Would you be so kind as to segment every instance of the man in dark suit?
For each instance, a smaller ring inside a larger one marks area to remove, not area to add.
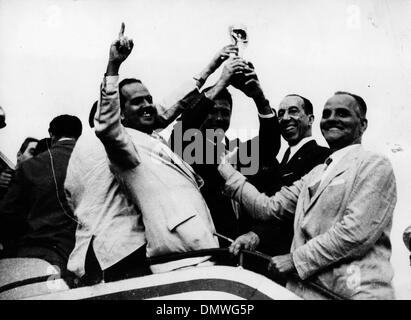
[[[312,124],[314,120],[313,109],[312,103],[306,98],[295,94],[291,94],[286,96],[281,102],[278,111],[278,119],[282,137],[287,141],[289,146],[286,151],[279,167],[280,177],[280,181],[276,183],[277,192],[283,186],[289,186],[306,174],[319,164],[323,163],[330,153],[329,149],[318,145],[312,136]],[[283,221],[273,224],[269,222],[260,223],[254,226],[251,231],[238,237],[229,248],[233,253],[237,254],[241,248],[252,250],[257,249],[271,255],[288,253],[290,248],[293,236],[293,224],[291,220],[289,221]]]
[[[222,152],[238,147],[237,168],[242,171],[261,192],[266,192],[273,187],[269,181],[275,180],[278,175],[278,163],[275,158],[280,148],[280,132],[276,115],[265,96],[255,73],[253,65],[238,57],[230,57],[224,67],[222,73],[215,85],[204,90],[201,94],[203,98],[198,101],[196,105],[185,112],[178,123],[174,128],[170,141],[175,152],[184,158],[203,179],[205,183],[200,190],[210,210],[217,232],[227,237],[235,238],[245,230],[244,226],[249,226],[249,219],[244,220],[240,219],[241,208],[237,203],[233,202],[222,194],[222,189],[224,182],[217,170],[218,162]],[[229,141],[225,134],[230,125],[232,109],[232,99],[227,87],[233,85],[253,100],[257,110],[260,127],[258,136],[246,141],[241,141],[237,139]],[[197,156],[188,153],[189,146],[194,144],[199,148],[193,148],[194,152],[201,151]],[[220,239],[221,246],[227,245],[224,239]],[[176,148],[176,144],[183,144],[181,149]],[[193,130],[192,135],[188,135],[189,129]],[[193,156],[192,160],[187,158]],[[272,170],[273,166],[277,170]],[[190,139],[186,140],[187,135]]]
[[[22,162],[18,169],[6,195],[0,204],[0,241],[4,246],[3,257],[12,258],[36,258],[44,260],[64,271],[66,267],[68,257],[74,245],[76,222],[69,208],[66,203],[64,191],[64,182],[69,159],[75,144],[82,131],[81,121],[76,116],[62,115],[55,118],[50,122],[49,133],[51,137],[51,148],[35,157]]]

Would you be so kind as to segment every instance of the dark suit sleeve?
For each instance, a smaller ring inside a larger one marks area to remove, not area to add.
[[[275,114],[274,117],[268,118],[263,118],[259,117],[260,128],[259,131],[259,144],[260,156],[262,160],[262,163],[271,163],[276,157],[280,149],[281,145],[280,130],[277,116]]]
[[[194,89],[189,92],[180,100],[164,112],[159,115],[157,121],[157,126],[160,128],[164,128],[174,121],[177,117],[181,115],[182,116],[178,119],[183,121],[186,128],[199,128],[203,121],[205,117],[209,112],[211,108],[214,104],[214,102],[205,97],[204,93],[200,93],[198,89]]]
[[[15,174],[15,175],[5,196],[0,204],[0,241],[7,246],[7,243],[12,242],[22,234],[23,234],[26,229],[26,220],[29,209],[27,205],[29,196],[26,191],[26,186],[27,182],[25,178],[24,172],[22,169],[18,169]]]
[[[246,150],[252,150],[251,144],[258,143],[258,150],[259,162],[260,166],[272,166],[281,147],[280,132],[277,115],[272,117],[270,118],[263,118],[259,117],[259,132],[258,136],[244,142],[241,144],[246,144],[247,148]]]
[[[170,137],[169,144],[172,150],[181,156],[184,149],[186,145],[190,143],[190,141],[183,141],[183,136],[187,129],[199,129],[207,116],[211,111],[212,107],[214,106],[214,102],[206,97],[205,97],[204,93],[194,92],[193,90],[186,98],[178,102],[184,105],[184,111],[178,119],[176,124],[174,125],[172,133]],[[176,141],[182,146],[182,150],[176,149]]]

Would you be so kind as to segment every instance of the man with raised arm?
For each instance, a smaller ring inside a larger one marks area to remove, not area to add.
[[[80,275],[87,273],[89,265],[104,271],[109,270],[113,274],[116,267],[126,261],[119,271],[128,274],[130,270],[144,264],[143,253],[149,257],[172,253],[176,253],[218,247],[218,242],[214,234],[214,226],[207,206],[199,191],[202,181],[187,164],[171,151],[154,129],[162,128],[175,119],[187,105],[194,103],[200,94],[194,83],[192,90],[180,101],[168,109],[158,109],[153,105],[150,93],[139,79],[126,79],[118,84],[118,72],[121,65],[129,55],[133,47],[133,42],[124,36],[124,23],[122,25],[119,37],[111,46],[107,70],[101,88],[101,96],[95,117],[95,132],[104,147],[106,155],[102,155],[100,150],[95,150],[93,156],[98,162],[94,167],[86,158],[92,145],[79,144],[82,149],[75,150],[71,175],[66,185],[76,215],[79,219],[79,226],[76,236],[76,246],[70,258],[69,268]],[[209,256],[184,259],[150,267],[153,272],[162,272],[182,267],[198,265],[209,260]],[[90,170],[94,170],[94,186],[83,175],[91,176]],[[80,180],[82,187],[77,187]],[[93,201],[97,192],[98,198]]]
[[[222,190],[224,183],[217,170],[219,155],[223,152],[239,148],[239,155],[237,165],[260,191],[271,194],[274,186],[272,182],[279,175],[278,163],[275,158],[280,147],[280,132],[276,116],[264,94],[252,64],[236,56],[232,56],[227,61],[216,83],[202,92],[206,98],[197,103],[195,107],[186,111],[175,125],[171,139],[175,152],[181,154],[186,161],[191,161],[193,169],[204,179],[205,183],[201,191],[209,207],[218,233],[231,238],[237,237],[242,230],[249,230],[250,222],[247,216],[244,222],[240,206],[223,195]],[[257,116],[260,124],[258,135],[246,141],[242,141],[238,139],[230,140],[224,134],[229,129],[233,105],[231,94],[227,89],[231,84],[253,100],[257,112],[250,109],[250,116]],[[193,144],[201,147],[194,150],[194,156],[189,152]],[[183,145],[179,151],[178,145]]]

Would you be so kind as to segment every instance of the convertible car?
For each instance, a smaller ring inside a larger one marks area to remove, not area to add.
[[[17,258],[0,260],[0,299],[61,300],[80,300],[84,299],[103,300],[113,299],[130,300],[159,299],[180,300],[235,300],[239,299],[254,300],[299,300],[300,298],[280,284],[282,279],[267,272],[267,267],[270,257],[258,252],[253,252],[245,250],[237,257],[232,256],[227,249],[221,248],[174,254],[148,259],[150,264],[156,264],[189,257],[200,256],[211,256],[215,264],[210,266],[188,268],[162,273],[146,275],[107,283],[103,282],[90,286],[81,286],[59,274],[52,266],[43,260]],[[341,299],[337,295],[314,283],[305,282],[330,299]],[[15,278],[6,278],[4,270],[18,267],[18,272],[13,273]]]

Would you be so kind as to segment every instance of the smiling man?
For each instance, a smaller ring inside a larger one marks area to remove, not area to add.
[[[393,269],[390,263],[391,249],[390,236],[393,214],[397,198],[395,176],[390,162],[386,157],[376,153],[364,150],[361,144],[362,135],[367,128],[367,107],[362,97],[346,92],[336,92],[325,104],[320,125],[322,133],[331,149],[332,153],[325,163],[316,167],[301,179],[289,187],[284,187],[272,197],[260,193],[238,172],[228,163],[220,164],[219,171],[226,181],[225,193],[243,204],[251,215],[262,220],[294,218],[294,236],[290,254],[275,256],[271,259],[269,269],[284,274],[296,273],[301,280],[309,279],[347,299],[394,299],[394,291],[392,285]],[[311,299],[324,298],[319,294],[299,281],[288,280],[287,287],[304,298]]]
[[[144,274],[149,272],[144,258],[171,253],[218,247],[218,241],[214,234],[215,228],[208,208],[199,190],[203,182],[187,163],[171,151],[161,136],[154,130],[163,128],[181,114],[185,107],[195,103],[201,96],[194,82],[188,94],[174,105],[167,109],[153,104],[151,94],[141,81],[136,79],[125,79],[119,83],[118,69],[132,51],[133,41],[124,36],[124,23],[119,35],[110,47],[109,60],[101,88],[101,95],[94,118],[95,132],[80,140],[73,153],[69,166],[65,186],[70,204],[79,223],[76,232],[76,245],[69,258],[68,268],[82,278],[85,283],[91,284],[102,280],[111,281]],[[178,268],[208,263],[209,257],[194,257],[150,266],[151,272],[162,272]]]
[[[278,121],[281,134],[289,145],[279,166],[279,174],[280,178],[277,182],[277,191],[283,186],[289,186],[309,172],[316,166],[324,162],[331,152],[328,148],[318,145],[312,135],[312,126],[314,119],[312,102],[301,95],[291,94],[284,97],[279,106],[278,111]],[[271,255],[277,255],[289,252],[293,236],[293,220],[287,220],[282,222],[276,221],[272,224],[266,221],[260,223],[252,228],[252,230],[242,235],[235,240],[230,247],[230,251],[235,254],[238,254],[239,250],[243,248],[250,250],[258,250]]]
[[[127,80],[117,85],[119,67],[131,51],[134,44],[123,35],[124,29],[123,25],[118,44],[110,47],[110,57],[101,91],[101,99],[95,118],[96,123],[95,132],[105,147],[110,163],[110,169],[131,200],[141,213],[145,229],[146,247],[148,257],[166,254],[218,247],[218,242],[214,235],[215,228],[207,205],[199,190],[203,181],[186,162],[173,153],[164,140],[153,130],[158,129],[156,121],[158,113],[152,103],[152,98],[146,87],[138,80]],[[153,272],[161,272],[183,267],[197,265],[209,259],[209,256],[184,259],[150,267]]]

